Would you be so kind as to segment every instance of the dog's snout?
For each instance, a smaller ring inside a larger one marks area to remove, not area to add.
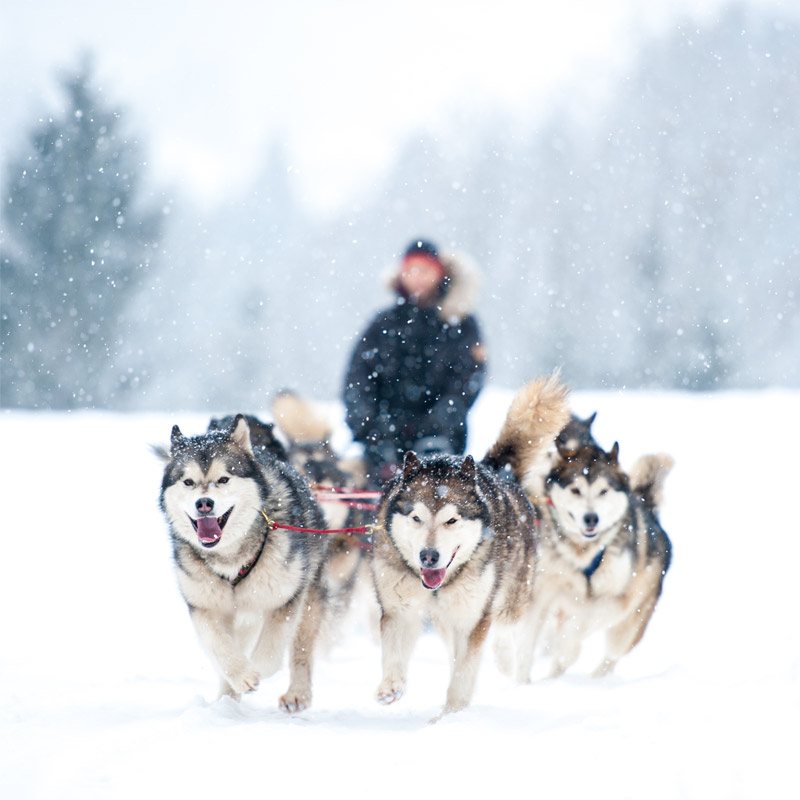
[[[597,514],[593,512],[587,512],[584,516],[584,523],[588,528],[592,528],[596,527],[599,521],[599,518]]]
[[[434,549],[424,549],[420,551],[419,555],[421,566],[425,568],[435,568],[439,561],[440,555],[438,551]]]
[[[210,498],[206,497],[202,497],[197,500],[195,504],[197,511],[202,514],[209,514],[213,511],[214,505],[214,500]]]

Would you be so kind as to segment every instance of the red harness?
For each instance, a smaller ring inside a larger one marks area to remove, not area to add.
[[[381,492],[377,491],[357,490],[344,487],[329,487],[315,484],[312,489],[316,502],[338,502],[358,510],[377,510],[377,503],[363,502],[365,500],[376,500],[381,497]]]
[[[340,534],[344,536],[361,549],[369,551],[373,548],[371,542],[356,538],[356,535],[366,535],[371,537],[374,531],[382,526],[368,525],[348,528],[334,529],[312,529],[281,524],[271,520],[265,510],[262,508],[261,513],[265,520],[269,530],[281,529],[294,532],[298,532],[318,534]]]

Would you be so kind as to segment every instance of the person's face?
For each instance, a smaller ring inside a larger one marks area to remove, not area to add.
[[[425,257],[412,256],[404,261],[400,273],[400,284],[411,298],[425,300],[432,296],[442,279],[442,271],[429,259]]]

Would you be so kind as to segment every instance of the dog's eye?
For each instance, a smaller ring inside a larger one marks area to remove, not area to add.
[[[422,522],[421,517],[420,519],[418,515],[413,515],[411,520],[418,524]]]
[[[576,488],[572,488],[571,491],[573,495],[579,496],[582,494],[581,493],[580,489]]]
[[[604,496],[609,491],[606,489],[604,489],[599,492],[599,496]]]
[[[220,477],[217,481],[216,480],[217,484],[226,484],[229,482],[230,478],[226,476],[222,476],[224,477]]]
[[[191,487],[195,485],[194,481],[191,479],[186,479],[182,482],[188,487]]]
[[[457,518],[451,518],[444,524],[449,525],[453,525],[458,521]]]

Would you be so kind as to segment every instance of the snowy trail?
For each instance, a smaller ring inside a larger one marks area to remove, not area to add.
[[[147,444],[164,441],[175,421],[188,433],[204,429],[207,417],[195,414],[1,413],[4,577],[0,584],[0,679],[0,798],[133,798],[154,790],[206,797],[225,792],[406,795],[413,793],[525,791],[542,796],[701,798],[797,797],[798,782],[794,765],[800,709],[800,643],[795,586],[800,549],[793,512],[800,427],[794,425],[800,392],[706,394],[576,393],[573,404],[579,416],[599,410],[594,432],[606,449],[618,438],[625,466],[644,452],[667,451],[677,463],[667,482],[663,521],[676,550],[661,602],[641,645],[620,663],[615,676],[598,682],[585,677],[594,662],[591,648],[566,678],[517,687],[498,673],[487,651],[472,707],[430,726],[443,700],[448,677],[443,645],[432,635],[423,636],[412,658],[408,694],[388,709],[373,702],[380,671],[380,649],[360,625],[316,667],[314,708],[292,719],[275,709],[287,678],[282,671],[241,702],[213,702],[217,680],[197,644],[173,577],[166,531],[156,504],[161,469]],[[470,451],[482,456],[500,424],[511,393],[486,391],[474,412]]]

